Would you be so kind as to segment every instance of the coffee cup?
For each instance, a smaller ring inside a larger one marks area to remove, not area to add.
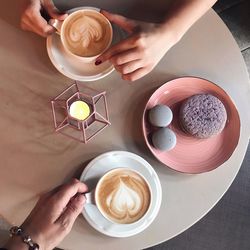
[[[147,213],[152,205],[151,194],[152,193],[150,185],[144,177],[138,172],[132,169],[126,168],[115,168],[105,173],[98,181],[93,191],[85,194],[87,204],[91,204],[95,205],[101,214],[109,221],[116,224],[132,224],[138,222],[147,216]]]
[[[113,37],[113,33],[112,26],[108,19],[98,11],[93,9],[82,9],[74,12],[68,15],[65,20],[61,21],[54,19],[52,19],[48,22],[57,30],[57,34],[59,34],[63,46],[66,52],[77,59],[87,63],[94,62],[96,58],[109,48],[111,44]]]

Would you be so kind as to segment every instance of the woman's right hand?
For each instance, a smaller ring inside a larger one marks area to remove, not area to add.
[[[48,23],[41,15],[41,10],[45,10],[51,18],[53,18],[59,20],[64,20],[67,16],[67,14],[63,14],[59,13],[58,9],[53,4],[52,0],[30,0],[30,3],[26,8],[21,17],[21,28],[24,30],[30,31],[36,33],[41,36],[46,37],[55,31],[55,29],[50,25]]]
[[[74,178],[72,181],[64,185],[60,186],[48,193],[43,195],[39,200],[36,205],[22,225],[24,232],[30,236],[32,240],[40,246],[39,250],[53,250],[64,238],[70,231],[78,215],[82,212],[85,201],[85,197],[82,193],[86,193],[88,189],[85,184]],[[5,247],[10,250],[15,249],[28,249],[18,236],[13,236],[9,241]]]
[[[172,46],[177,42],[173,30],[170,25],[154,23],[150,23],[129,19],[123,16],[115,14],[103,10],[100,12],[113,23],[114,23],[129,34],[128,38],[121,41],[111,47],[96,59],[96,66],[106,61],[110,61],[121,75],[124,80],[133,81],[137,80],[152,71],[153,69]]]

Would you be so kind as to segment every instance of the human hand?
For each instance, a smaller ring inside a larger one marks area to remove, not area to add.
[[[21,17],[21,28],[24,30],[31,31],[36,33],[41,36],[45,37],[49,35],[55,31],[55,29],[50,25],[48,23],[41,15],[40,11],[43,9],[48,13],[50,17],[56,19],[60,20],[64,20],[67,16],[67,14],[63,14],[59,13],[58,9],[53,4],[52,0],[30,0],[30,3],[25,10]]]
[[[117,71],[121,73],[123,79],[133,81],[142,77],[151,71],[157,64],[169,49],[175,44],[175,40],[171,30],[166,29],[166,24],[164,27],[160,24],[148,23],[129,19],[122,16],[110,13],[102,10],[101,13],[105,16],[112,22],[116,24],[130,34],[128,38],[122,41],[110,48],[97,58],[95,64],[98,65],[108,60],[112,63]]]
[[[57,246],[70,231],[77,217],[81,212],[83,208],[85,202],[85,198],[82,193],[87,192],[87,186],[83,183],[75,179],[73,179],[70,183],[60,186],[48,193],[42,196],[39,200],[36,205],[27,218],[21,226],[26,234],[30,235],[32,240],[40,246],[39,250],[51,250]],[[9,249],[22,249],[23,244],[20,241],[19,237],[15,237],[10,239],[9,243],[5,246]],[[17,240],[19,245],[17,247],[17,242],[11,242],[12,239]]]

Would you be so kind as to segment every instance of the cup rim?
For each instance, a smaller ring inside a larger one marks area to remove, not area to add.
[[[68,15],[65,20],[62,21],[61,31],[60,38],[64,48],[67,52],[76,57],[80,59],[85,59],[89,60],[94,59],[96,58],[107,50],[110,46],[112,42],[113,38],[113,30],[111,22],[108,19],[108,18],[103,15],[100,11],[90,8],[83,8],[85,9],[80,9],[75,11]],[[66,24],[69,17],[73,15],[77,15],[75,14],[80,12],[93,12],[101,16],[107,23],[109,27],[110,31],[110,37],[109,41],[106,46],[101,52],[96,55],[92,56],[80,56],[75,54],[69,50],[63,38],[64,30],[64,28]]]
[[[151,209],[152,205],[152,190],[151,185],[150,185],[148,180],[138,171],[127,167],[116,167],[118,168],[114,168],[108,171],[102,176],[99,179],[95,188],[94,194],[94,198],[96,206],[101,214],[109,221],[114,224],[123,225],[134,225],[138,223],[145,218]],[[150,203],[147,209],[147,210],[142,217],[135,221],[131,223],[119,223],[114,221],[107,216],[105,214],[99,205],[96,198],[97,196],[98,189],[101,184],[102,180],[109,174],[112,172],[116,171],[119,170],[128,170],[137,174],[146,182],[148,187],[150,191]]]

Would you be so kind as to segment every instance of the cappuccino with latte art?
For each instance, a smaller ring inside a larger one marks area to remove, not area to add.
[[[78,56],[85,57],[90,57],[95,56],[103,52],[110,44],[112,36],[112,29],[110,24],[108,20],[100,13],[96,11],[92,10],[80,10],[73,13],[66,19],[62,33],[63,38],[65,47],[72,53]]]
[[[81,9],[83,10],[78,10],[69,15],[64,21],[60,21],[52,18],[49,22],[57,31],[60,36],[62,44],[65,50],[70,54],[76,58],[86,62],[91,62],[106,50],[111,44],[113,36],[113,32],[111,24],[106,17],[96,10],[90,9]]]
[[[123,168],[113,170],[105,175],[98,184],[96,191],[96,203],[99,209],[103,215],[113,222],[121,224],[128,224],[133,223],[137,221],[143,217],[148,210],[150,204],[151,198],[151,194],[150,189],[146,181],[141,175],[134,171],[129,169]]]

